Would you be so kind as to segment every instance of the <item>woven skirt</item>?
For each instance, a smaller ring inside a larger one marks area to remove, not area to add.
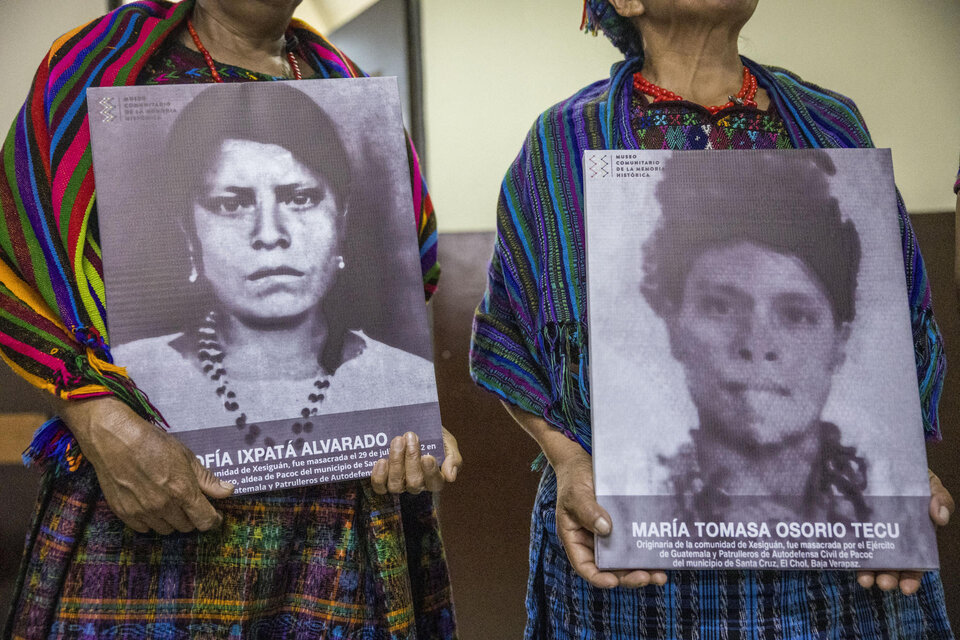
[[[74,474],[44,477],[4,638],[20,638],[295,639],[422,640],[455,638],[455,621],[448,574],[432,495],[396,497],[375,495],[368,481],[356,481],[226,499],[213,503],[225,518],[221,529],[201,534],[140,534],[123,525],[109,510],[92,470],[87,466]]]
[[[632,589],[596,589],[574,572],[560,543],[556,528],[556,477],[548,466],[542,478],[532,516],[529,578],[527,600],[528,620],[524,640],[954,640],[939,572],[925,572],[919,592],[911,596],[860,587],[852,571],[668,571],[668,585]]]

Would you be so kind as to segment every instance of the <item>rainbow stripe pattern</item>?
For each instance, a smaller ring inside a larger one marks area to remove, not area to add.
[[[59,37],[38,69],[31,91],[3,143],[0,182],[0,356],[13,370],[36,387],[70,400],[114,394],[147,419],[164,427],[163,417],[121,368],[111,364],[101,257],[96,230],[96,199],[85,91],[88,87],[134,85],[151,56],[192,11],[193,0],[175,3],[148,0],[132,3]],[[409,148],[414,220],[419,232],[421,262],[427,299],[436,289],[438,277],[436,221],[417,155],[411,144]],[[61,421],[55,419],[42,427],[24,457],[26,464],[54,461],[57,470],[77,469],[81,454]],[[321,78],[351,78],[364,76],[363,72],[323,36],[298,20],[292,27],[312,58],[309,62]]]

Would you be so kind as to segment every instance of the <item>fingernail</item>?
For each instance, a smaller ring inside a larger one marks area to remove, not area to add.
[[[407,448],[409,453],[415,453],[417,450],[417,445],[416,436],[411,432],[406,434],[406,438]]]
[[[602,517],[598,517],[594,524],[595,529],[597,533],[604,536],[609,534],[611,530],[611,526],[608,520]]]
[[[219,483],[222,488],[226,490],[231,490],[233,489],[235,485],[229,482],[220,479]]]
[[[457,467],[453,467],[451,473],[451,482],[456,480],[458,474],[459,468]]]
[[[398,436],[392,440],[391,445],[391,449],[398,451],[402,450],[404,446],[403,439],[401,436]]]
[[[938,513],[940,519],[943,525],[945,525],[949,522],[950,516],[949,509],[945,506],[941,506]]]

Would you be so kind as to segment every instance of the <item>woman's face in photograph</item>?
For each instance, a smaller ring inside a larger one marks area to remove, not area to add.
[[[705,428],[719,429],[725,437],[751,445],[776,443],[785,437],[800,433],[819,420],[830,390],[832,374],[842,361],[846,329],[835,325],[831,303],[820,283],[801,259],[747,241],[706,250],[693,264],[686,278],[681,305],[668,323],[673,351],[684,367],[690,392]]]
[[[202,271],[222,307],[238,318],[255,323],[276,321],[299,316],[314,309],[331,284],[337,269],[337,205],[332,191],[323,178],[297,160],[291,152],[281,146],[245,140],[230,139],[223,142],[216,162],[207,175],[203,192],[194,200],[193,215]]]

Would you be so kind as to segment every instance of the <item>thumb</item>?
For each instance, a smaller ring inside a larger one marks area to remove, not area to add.
[[[572,492],[563,506],[572,519],[581,527],[601,536],[605,536],[609,534],[612,528],[610,516],[602,506],[595,499],[591,490],[582,489]]]
[[[220,480],[207,468],[202,465],[195,456],[192,463],[193,471],[200,487],[201,491],[207,496],[213,498],[225,498],[231,495],[235,488],[234,484]]]

